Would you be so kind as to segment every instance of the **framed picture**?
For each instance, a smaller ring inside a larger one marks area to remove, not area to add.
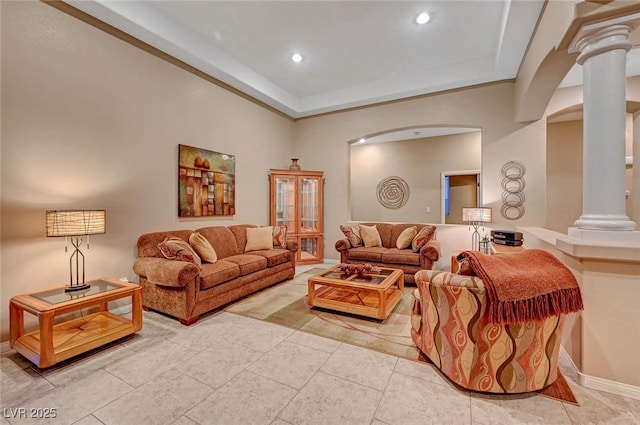
[[[235,212],[235,156],[179,144],[179,162],[178,166],[179,182],[178,188],[179,194],[179,217],[226,216],[233,216]]]

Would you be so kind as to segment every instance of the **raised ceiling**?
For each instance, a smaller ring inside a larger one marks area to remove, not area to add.
[[[187,63],[294,118],[478,84],[514,78],[543,7],[543,0],[435,1],[420,2],[404,1],[131,1],[69,0],[69,4]],[[431,18],[427,24],[417,25],[415,17],[426,10]],[[295,63],[289,59],[295,51],[303,56],[303,62]]]

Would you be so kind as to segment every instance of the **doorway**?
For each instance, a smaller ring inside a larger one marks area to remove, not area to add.
[[[442,197],[441,203],[442,207],[441,214],[441,222],[447,224],[466,224],[462,219],[462,207],[476,207],[480,206],[481,201],[480,170],[466,170],[464,171],[450,171],[442,173],[441,191]]]

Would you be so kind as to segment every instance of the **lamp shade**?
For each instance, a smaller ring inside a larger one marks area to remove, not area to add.
[[[464,207],[462,210],[462,217],[463,221],[470,222],[491,222],[492,214],[492,208],[476,207]]]
[[[46,237],[78,236],[98,234],[102,234],[106,232],[106,210],[50,210],[46,212]]]

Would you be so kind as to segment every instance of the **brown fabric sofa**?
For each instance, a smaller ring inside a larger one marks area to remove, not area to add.
[[[178,230],[149,233],[141,235],[137,242],[137,256],[133,266],[134,271],[139,277],[143,298],[143,308],[147,310],[152,309],[178,318],[182,324],[189,325],[197,321],[200,315],[266,287],[294,277],[295,273],[295,254],[297,250],[297,241],[287,241],[287,247],[244,252],[247,241],[246,229],[256,227],[252,225],[234,225],[229,227],[221,226],[206,227],[194,230],[206,238],[215,250],[218,258],[215,263],[202,263],[201,267],[191,262],[165,259],[157,246],[169,235],[188,241],[193,230]]]
[[[338,240],[335,244],[336,250],[340,252],[340,262],[345,263],[369,263],[373,265],[403,269],[405,283],[415,283],[415,274],[422,269],[431,270],[435,268],[436,263],[441,256],[440,245],[435,236],[435,227],[432,238],[417,252],[413,252],[410,247],[406,249],[396,249],[396,242],[401,233],[406,229],[413,226],[417,227],[418,232],[427,225],[404,223],[399,224],[381,223],[361,223],[368,226],[376,225],[383,247],[353,247],[348,238]]]

